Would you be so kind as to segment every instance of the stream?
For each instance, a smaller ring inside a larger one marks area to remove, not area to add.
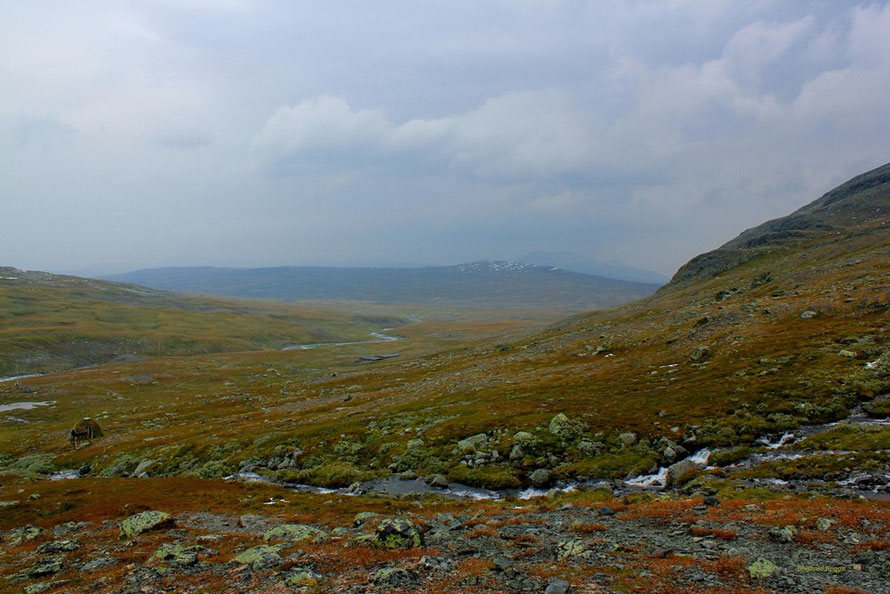
[[[243,472],[225,477],[224,480],[277,484],[297,492],[346,495],[350,496],[371,494],[402,495],[416,495],[433,494],[458,499],[501,499],[514,498],[522,500],[548,496],[549,491],[569,492],[605,487],[613,490],[616,495],[637,491],[655,491],[665,489],[670,466],[662,466],[656,472],[621,481],[602,479],[580,482],[562,482],[551,488],[536,488],[492,490],[456,483],[449,483],[445,486],[434,486],[420,479],[402,479],[396,476],[356,483],[346,488],[326,488],[303,484],[285,483],[254,472]],[[824,454],[839,455],[856,453],[836,450],[820,451],[790,450],[786,449],[805,437],[830,430],[841,423],[857,425],[890,425],[890,419],[876,419],[854,414],[843,421],[816,425],[806,425],[776,436],[763,436],[754,443],[766,449],[724,468],[728,470],[754,467],[764,462]],[[873,473],[852,471],[849,478],[836,482],[842,490],[874,498],[889,498],[890,474],[874,482]],[[803,491],[813,479],[794,481],[768,478],[752,479],[752,483],[793,490],[799,486]],[[707,464],[712,451],[706,447],[677,462],[691,462],[697,469],[708,470],[717,468]],[[75,470],[64,470],[49,475],[50,480],[76,479],[82,476]]]
[[[401,340],[400,337],[384,334],[392,328],[385,328],[378,332],[371,332],[370,335],[375,339],[369,340],[338,342],[331,343],[327,342],[290,345],[281,349],[285,351],[294,350],[306,350],[328,346],[341,346],[363,344],[369,344],[391,342]]]

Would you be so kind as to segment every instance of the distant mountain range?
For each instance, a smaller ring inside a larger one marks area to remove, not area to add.
[[[407,268],[273,267],[269,268],[170,267],[145,269],[102,277],[107,280],[137,284],[160,289],[242,297],[287,300],[354,300],[384,303],[446,303],[485,306],[533,306],[595,309],[625,303],[651,294],[658,288],[657,284],[619,280],[563,270],[556,267],[498,261],[486,261],[450,266]]]
[[[637,268],[618,262],[604,262],[580,254],[569,252],[551,252],[537,251],[528,253],[518,258],[519,262],[536,265],[557,267],[565,270],[614,279],[647,283],[663,284],[668,281],[668,277],[655,271]]]

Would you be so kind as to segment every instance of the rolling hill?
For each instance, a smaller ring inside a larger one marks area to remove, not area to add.
[[[547,266],[487,261],[453,266],[412,268],[344,268],[322,267],[233,268],[183,267],[148,269],[108,276],[106,280],[139,284],[159,289],[244,297],[289,300],[352,300],[385,303],[419,303],[464,304],[473,306],[560,307],[580,310],[608,307],[649,295],[658,287],[654,284],[622,281],[567,271]]]

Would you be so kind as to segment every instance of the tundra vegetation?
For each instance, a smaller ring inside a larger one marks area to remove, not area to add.
[[[890,229],[890,165],[854,179],[797,213],[747,232],[725,246],[693,260],[653,296],[617,307],[565,317],[544,308],[514,310],[372,303],[285,304],[178,295],[95,281],[4,272],[0,292],[5,373],[52,372],[0,383],[0,404],[49,401],[50,405],[0,412],[1,579],[12,589],[120,589],[145,584],[158,589],[433,591],[565,591],[572,586],[631,591],[886,591],[890,581],[889,426],[882,421],[890,411]],[[96,418],[105,435],[88,447],[65,448],[73,421]],[[392,494],[373,490],[387,480],[434,485],[421,492]],[[473,488],[496,491],[491,499],[460,498],[458,491]],[[385,329],[400,340],[367,343],[369,332]],[[280,349],[302,343],[330,343],[302,349]]]

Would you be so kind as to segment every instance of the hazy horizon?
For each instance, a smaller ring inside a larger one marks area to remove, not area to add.
[[[890,161],[890,114],[885,106],[890,85],[890,4],[885,2],[620,2],[391,2],[387,4],[226,0],[144,1],[129,2],[40,1],[0,5],[0,158],[5,165],[0,180],[0,266],[97,276],[157,266],[208,265],[221,267],[446,265],[485,260],[519,260],[534,252],[670,275],[685,261],[768,219],[787,214],[853,176]]]

